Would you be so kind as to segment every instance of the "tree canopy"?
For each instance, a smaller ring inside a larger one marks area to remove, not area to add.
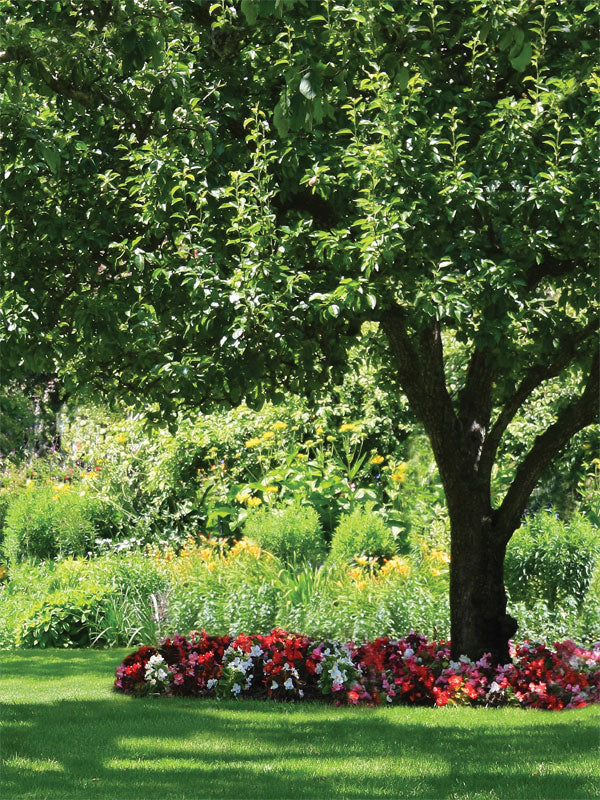
[[[467,497],[484,530],[490,519],[501,553],[541,472],[572,435],[597,417],[596,282],[598,261],[597,124],[599,91],[595,5],[572,0],[420,0],[416,2],[257,0],[209,2],[142,0],[42,3],[1,0],[5,26],[0,33],[1,143],[4,170],[2,256],[7,268],[2,301],[4,379],[58,373],[67,388],[157,400],[166,415],[181,402],[257,401],[289,389],[304,392],[343,368],[349,343],[366,320],[378,323],[383,348],[432,443],[455,527],[469,527],[462,510]],[[581,390],[565,398],[555,422],[537,437],[499,508],[491,509],[488,484],[500,440],[517,411],[540,385],[567,369],[580,371]],[[460,340],[469,356],[454,393],[448,389],[442,347],[448,334]]]

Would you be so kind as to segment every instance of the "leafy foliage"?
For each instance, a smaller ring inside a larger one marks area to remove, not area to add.
[[[313,508],[296,504],[278,509],[256,511],[249,516],[244,527],[244,535],[286,563],[291,564],[301,561],[317,564],[321,563],[325,554],[325,541],[318,515]]]
[[[334,563],[350,563],[356,556],[383,560],[392,557],[397,549],[392,533],[381,518],[371,510],[372,509],[359,509],[348,515],[343,516],[333,535],[331,543],[330,559]]]
[[[89,516],[89,500],[71,489],[67,483],[56,486],[42,487],[34,489],[32,485],[14,495],[6,510],[4,552],[10,562],[15,563],[26,558],[43,559],[52,558],[59,555],[84,555],[91,546],[94,538],[94,528]]]
[[[588,591],[592,577],[600,559],[600,532],[581,516],[575,516],[567,526],[551,512],[541,512],[529,519],[517,532],[509,544],[505,564],[507,586],[514,601],[542,599],[553,609],[569,603],[570,599],[576,604],[581,604]]]

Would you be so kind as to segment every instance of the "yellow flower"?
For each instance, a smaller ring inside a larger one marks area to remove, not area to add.
[[[235,557],[243,553],[252,556],[256,558],[260,558],[261,550],[252,540],[243,538],[243,539],[236,541],[232,547],[230,552],[233,557]]]
[[[269,485],[269,486],[264,487],[263,492],[269,494],[273,494],[278,493],[279,489],[278,487],[273,485]]]
[[[260,505],[262,502],[261,498],[257,497],[250,497],[247,501],[247,505],[255,507]]]
[[[347,574],[352,580],[359,581],[363,577],[363,573],[361,567],[354,567],[349,569]]]
[[[274,423],[273,428],[273,429],[277,431],[280,430],[284,430],[288,427],[286,423],[279,421],[278,421]]]
[[[393,481],[397,483],[403,483],[406,479],[406,473],[408,469],[408,464],[404,463],[401,463],[394,468],[393,472],[391,477]]]
[[[255,437],[245,442],[245,448],[249,449],[250,448],[255,447],[261,444],[261,439],[257,437]]]
[[[404,577],[409,577],[411,570],[411,568],[408,562],[400,556],[395,556],[383,565],[380,571],[380,576],[386,576],[392,573],[396,573]]]
[[[238,493],[235,498],[237,502],[242,503],[246,502],[250,497],[252,492],[248,489],[244,489]]]
[[[367,556],[361,555],[359,556],[354,556],[354,561],[360,565],[363,566],[367,564],[368,560]]]
[[[268,441],[274,438],[275,435],[273,431],[266,431],[262,436],[262,441]]]
[[[298,453],[296,456],[297,459],[301,460],[305,460],[309,457],[307,455],[302,453]]]
[[[324,429],[322,427],[318,427],[315,432],[318,436],[322,435],[324,433]]]
[[[353,423],[345,423],[341,425],[339,429],[338,429],[340,433],[348,432],[352,432],[356,430],[356,425]]]
[[[333,442],[335,439],[335,437],[330,435],[329,434],[326,438],[327,441],[329,442]]]
[[[121,434],[117,435],[119,436],[116,436],[116,442],[119,443],[123,443],[127,441],[127,437],[125,435]]]
[[[384,459],[384,457],[380,455],[375,455],[371,460],[371,464],[375,465],[379,465],[383,463]]]
[[[430,553],[430,558],[446,564],[450,563],[450,556],[444,551],[436,549],[432,549]]]

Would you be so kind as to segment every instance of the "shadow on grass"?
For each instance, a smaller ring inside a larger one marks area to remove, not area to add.
[[[523,718],[523,725],[497,717],[475,717],[472,728],[461,714],[412,709],[403,716],[387,709],[333,709],[316,704],[304,708],[255,702],[234,704],[182,699],[135,699],[114,695],[104,700],[14,703],[5,707],[2,717],[2,798],[145,798],[287,798],[380,797],[556,799],[593,797],[594,786],[592,772],[598,744],[597,717],[570,717],[548,724],[535,717]]]
[[[88,678],[97,676],[99,680],[105,683],[108,676],[114,676],[116,668],[126,655],[133,652],[135,648],[101,649],[72,649],[41,648],[33,650],[15,650],[2,653],[2,672],[6,678],[9,674],[13,677],[22,674],[30,678],[45,680],[72,677],[83,677]]]

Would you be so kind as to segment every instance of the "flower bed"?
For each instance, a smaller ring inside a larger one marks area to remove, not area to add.
[[[293,701],[322,699],[338,704],[355,704],[474,705],[496,706],[509,704],[532,708],[551,709],[575,708],[600,702],[600,643],[587,650],[570,641],[557,642],[552,649],[543,644],[523,643],[512,648],[513,663],[493,666],[488,655],[475,662],[462,655],[457,662],[450,659],[450,642],[427,642],[426,637],[413,633],[396,642],[384,637],[359,645],[327,641],[317,642],[305,636],[274,629],[269,635],[211,636],[201,631],[164,640],[159,648],[145,646],[125,658],[116,671],[115,690],[134,695],[157,694],[222,698],[243,697]]]

